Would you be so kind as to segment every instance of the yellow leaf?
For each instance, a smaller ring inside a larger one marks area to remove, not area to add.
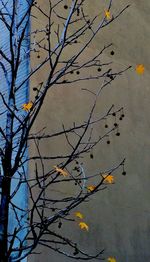
[[[75,211],[75,216],[81,219],[83,219],[83,214],[81,212],[77,211],[76,213]]]
[[[105,10],[105,16],[108,20],[111,19],[111,14],[109,10]]]
[[[108,260],[108,262],[116,262],[116,259],[112,257],[109,257]]]
[[[28,111],[32,108],[33,104],[32,102],[27,102],[29,103],[26,103],[22,105],[23,109],[23,110]]]
[[[143,74],[145,70],[145,68],[143,64],[140,64],[136,66],[136,70],[137,74]]]
[[[88,191],[91,192],[97,187],[93,185],[91,185],[87,187]]]
[[[57,172],[64,176],[65,177],[69,175],[68,172],[62,169],[57,167],[58,166],[54,166],[54,167],[56,171]]]
[[[102,175],[103,179],[104,177],[104,182],[109,183],[107,184],[112,184],[114,181],[114,176],[113,175],[105,174],[107,175]]]
[[[89,230],[89,226],[84,222],[80,222],[79,225],[82,230],[84,230],[88,231]]]

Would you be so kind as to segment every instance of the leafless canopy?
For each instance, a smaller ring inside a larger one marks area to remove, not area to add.
[[[124,160],[107,170],[102,170],[88,176],[85,171],[83,163],[85,154],[92,154],[92,149],[108,137],[110,133],[119,133],[117,124],[111,128],[107,128],[101,136],[93,137],[93,130],[97,124],[123,112],[123,108],[116,109],[112,104],[106,112],[102,112],[98,118],[95,117],[95,110],[98,99],[104,89],[110,86],[112,82],[129,68],[122,68],[118,71],[114,72],[112,62],[104,63],[102,59],[103,53],[113,45],[107,45],[97,52],[94,57],[82,60],[82,55],[86,56],[87,50],[97,34],[120,16],[129,7],[126,6],[117,13],[113,14],[113,0],[106,6],[107,13],[112,14],[110,18],[103,12],[91,17],[87,13],[86,8],[92,0],[42,0],[48,4],[46,10],[36,1],[30,0],[12,1],[11,12],[7,8],[10,1],[1,0],[2,6],[0,13],[0,19],[7,31],[9,42],[9,55],[6,55],[5,50],[0,45],[0,65],[8,84],[9,94],[0,92],[2,106],[0,118],[6,113],[6,127],[0,127],[1,189],[0,228],[0,261],[18,261],[35,252],[36,245],[42,245],[71,258],[82,260],[103,259],[103,249],[96,254],[88,254],[81,250],[78,244],[61,233],[60,226],[65,222],[75,223],[72,214],[72,210],[84,202],[89,200],[91,196],[106,187],[103,174],[111,175],[115,170],[124,165]],[[32,129],[47,96],[51,89],[70,85],[89,80],[98,80],[97,91],[85,89],[93,98],[91,109],[82,123],[73,123],[70,128],[63,126],[61,130],[53,133],[47,133],[43,130],[33,134]],[[23,88],[46,64],[47,78],[42,80],[35,88],[31,86],[36,95],[32,101],[26,101],[27,109],[20,107],[16,101],[18,96]],[[70,151],[66,154],[54,155],[52,151],[49,156],[41,154],[40,143],[65,136]],[[14,200],[24,183],[27,187],[30,200],[30,204],[26,210],[16,205]],[[24,78],[18,81],[20,67],[24,61],[35,55],[36,53],[39,63],[28,72]],[[57,185],[61,187],[65,184],[72,188],[72,194],[68,197],[63,197],[51,190]],[[41,15],[47,25],[34,30],[28,31],[30,19],[37,21]],[[15,214],[16,224],[11,234],[8,229],[8,219],[11,208]],[[27,148],[33,142],[35,146],[37,154],[26,157]],[[22,13],[21,19],[17,20],[19,7],[24,1],[28,5],[26,11]],[[34,175],[26,174],[25,164],[31,162],[34,167]],[[96,184],[93,190],[88,190],[87,182],[94,178],[96,179]],[[28,38],[32,40],[28,51],[22,47]],[[45,170],[45,164],[49,160],[52,164],[50,170]],[[16,184],[13,193],[10,189],[14,180]],[[89,73],[94,67],[95,75]],[[8,81],[9,71],[11,76]],[[17,239],[18,245],[14,245]],[[19,212],[23,213],[20,217]]]

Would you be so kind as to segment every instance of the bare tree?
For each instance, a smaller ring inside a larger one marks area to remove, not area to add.
[[[93,130],[97,124],[106,120],[118,114],[124,117],[123,108],[116,109],[115,105],[111,105],[106,112],[102,112],[99,118],[95,118],[95,110],[98,99],[102,92],[106,88],[129,68],[123,68],[115,73],[111,62],[105,63],[101,60],[103,53],[113,45],[104,46],[94,57],[83,61],[81,56],[86,54],[88,48],[98,33],[118,18],[129,6],[125,7],[117,13],[113,14],[112,0],[100,16],[99,12],[95,17],[90,17],[86,12],[86,6],[92,4],[87,0],[47,0],[47,11],[34,0],[11,1],[1,0],[0,22],[7,32],[7,37],[9,44],[9,55],[5,51],[5,46],[0,46],[0,69],[4,76],[7,84],[7,90],[2,90],[3,82],[0,83],[1,119],[5,117],[5,124],[0,127],[0,141],[1,180],[0,235],[0,262],[20,261],[34,252],[38,244],[71,258],[82,260],[103,259],[103,249],[94,255],[88,254],[81,250],[77,243],[60,233],[54,225],[61,227],[63,221],[74,223],[71,211],[82,203],[88,201],[92,195],[106,188],[107,178],[120,167],[124,168],[124,160],[107,170],[102,170],[96,174],[87,175],[82,164],[85,155],[90,153],[92,158],[92,149],[108,137],[111,132],[119,136],[118,122],[110,128],[106,128],[104,134],[98,137],[93,136]],[[33,127],[43,105],[46,97],[52,88],[58,88],[62,85],[69,85],[89,80],[91,81],[96,79],[100,81],[96,91],[85,89],[94,98],[90,112],[87,112],[87,118],[81,123],[75,123],[68,129],[63,125],[61,130],[53,133],[47,133],[43,130],[33,133]],[[42,79],[38,86],[34,87],[30,84],[36,94],[34,101],[27,101],[20,106],[18,102],[18,98],[28,82],[46,65],[47,71],[47,79]],[[68,154],[53,155],[45,156],[40,149],[40,143],[65,136],[69,149]],[[31,53],[36,53],[41,62],[34,68],[31,67],[24,77],[20,79],[20,69],[25,60],[29,58]],[[23,185],[27,186],[30,203],[27,209],[22,209],[14,200],[18,195]],[[58,184],[72,186],[72,194],[68,197],[61,197],[57,194],[48,194],[49,189]],[[42,15],[46,21],[46,28],[29,31],[30,18],[38,20],[38,15]],[[15,225],[9,233],[9,225],[10,209],[15,213]],[[27,156],[28,147],[31,143],[35,145],[38,154]],[[34,167],[34,176],[26,173],[25,165],[31,162]],[[51,161],[53,169],[45,171],[45,161]],[[91,187],[86,186],[93,177],[97,183]],[[26,8],[20,15],[18,10],[25,2]],[[87,225],[82,221],[80,226],[87,229]],[[95,67],[96,74],[94,75],[89,72]],[[31,40],[30,47],[25,47],[30,38]],[[67,52],[72,47],[73,52]],[[12,190],[13,180],[15,184]],[[65,9],[66,13],[61,11]]]

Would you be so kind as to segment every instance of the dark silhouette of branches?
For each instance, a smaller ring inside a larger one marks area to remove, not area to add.
[[[117,19],[129,6],[125,7],[117,13],[113,14],[112,0],[110,0],[106,10],[111,15],[110,19],[106,14],[98,14],[91,18],[86,12],[86,5],[90,4],[88,0],[70,0],[67,5],[64,0],[47,0],[47,11],[36,1],[30,0],[16,1],[9,1],[1,0],[0,20],[8,34],[9,50],[8,55],[3,45],[0,46],[0,53],[1,57],[0,66],[7,84],[6,92],[0,91],[1,108],[0,117],[5,116],[6,124],[0,127],[0,152],[1,172],[0,176],[1,194],[0,219],[0,262],[12,261],[17,262],[35,252],[37,245],[48,247],[49,249],[73,259],[82,260],[103,259],[103,248],[96,254],[88,254],[81,250],[78,244],[53,228],[53,225],[58,225],[58,230],[63,223],[68,221],[74,223],[75,218],[71,215],[72,210],[84,202],[89,201],[91,196],[106,188],[106,178],[110,176],[119,168],[124,165],[124,159],[117,164],[107,170],[101,170],[95,174],[87,175],[82,164],[85,155],[92,152],[92,149],[113,133],[119,136],[119,127],[117,123],[97,137],[93,136],[93,130],[100,123],[121,113],[123,118],[123,108],[117,108],[113,104],[104,112],[100,112],[99,117],[95,117],[95,111],[98,99],[106,88],[110,87],[112,82],[131,67],[122,68],[118,71],[114,71],[112,62],[103,62],[102,56],[106,50],[109,50],[112,44],[106,45],[91,58],[82,59],[90,45],[98,33]],[[67,127],[63,124],[61,130],[51,133],[45,133],[44,128],[38,132],[33,132],[33,127],[48,94],[52,88],[59,88],[63,85],[70,86],[78,82],[98,80],[97,92],[90,89],[83,88],[93,99],[90,109],[82,123],[73,123],[71,127]],[[47,78],[42,80],[33,90],[36,94],[33,101],[28,101],[20,106],[17,101],[19,96],[31,79],[41,70],[45,70],[45,64],[47,69]],[[64,136],[69,149],[66,153],[62,153],[46,155],[41,152],[40,144],[45,140],[50,141]],[[15,203],[15,198],[23,185],[27,186],[30,203],[26,210]],[[22,63],[36,54],[40,62],[35,67],[31,66],[29,71],[23,78],[18,80]],[[50,188],[54,189],[57,184],[72,187],[72,195],[63,198],[61,194],[50,193]],[[38,21],[40,15],[46,20],[46,27],[36,29],[29,32],[30,19]],[[13,232],[9,232],[9,214],[11,209],[14,213],[16,222]],[[25,163],[31,163],[34,168],[34,175],[26,174]],[[27,149],[30,144],[35,144],[36,153],[26,156]],[[87,182],[92,180],[95,177],[97,182],[93,190],[88,190]],[[27,7],[18,20],[19,10],[24,1]],[[53,164],[51,169],[46,172],[45,163],[50,160]],[[89,73],[92,68],[97,69],[95,74]],[[30,48],[25,47],[31,38]],[[15,181],[15,185],[11,191],[13,181]],[[68,12],[62,12],[64,8]],[[16,239],[19,244],[15,245]]]

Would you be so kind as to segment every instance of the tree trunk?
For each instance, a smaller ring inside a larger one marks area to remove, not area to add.
[[[8,228],[9,210],[9,206],[10,190],[11,180],[9,177],[5,177],[4,175],[2,182],[2,190],[1,197],[0,214],[0,262],[8,262],[8,253],[7,255],[8,247]]]

